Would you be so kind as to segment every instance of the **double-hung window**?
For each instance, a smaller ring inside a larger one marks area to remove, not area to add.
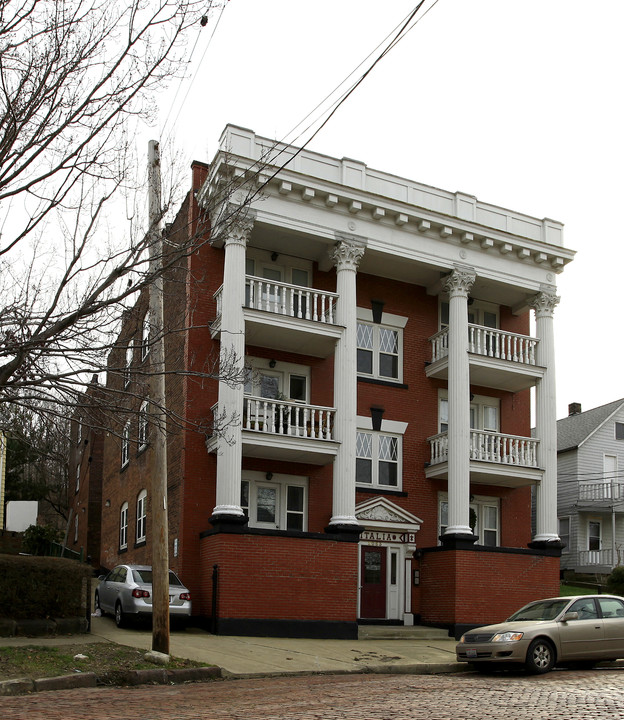
[[[147,490],[142,490],[139,494],[137,500],[136,525],[136,543],[146,541],[146,528],[147,506],[146,504],[147,500]]]
[[[145,359],[149,353],[150,345],[150,313],[148,309],[145,314],[143,321],[142,327],[141,348],[141,360]]]
[[[120,549],[127,549],[128,522],[128,503],[126,502],[122,504],[120,514],[120,524],[119,545]]]
[[[568,554],[570,551],[569,547],[570,539],[570,517],[562,517],[558,519],[558,525],[559,537],[564,546],[562,550],[562,554]]]
[[[472,396],[470,407],[470,426],[471,430],[482,430],[492,432],[499,432],[499,408],[500,402],[498,398],[483,396]],[[440,395],[439,402],[439,432],[443,433],[448,431],[449,406],[447,392],[443,391]]]
[[[401,484],[401,470],[400,466],[401,452],[401,437],[397,435],[391,435],[379,432],[372,432],[358,431],[356,445],[356,484],[361,485],[382,487],[390,489],[399,489]]]
[[[141,403],[138,420],[138,442],[139,450],[143,449],[147,446],[148,436],[148,401],[145,400]]]
[[[124,383],[124,387],[128,387],[131,381],[131,367],[133,359],[134,345],[134,339],[131,339],[126,349],[125,356],[125,364],[123,373]]]
[[[250,527],[273,529],[305,531],[307,527],[307,499],[308,483],[307,478],[288,476],[277,476],[270,473],[266,476],[261,473],[246,472],[241,484],[241,506],[248,519]]]
[[[499,499],[494,497],[474,496],[470,504],[469,513],[469,521],[472,532],[477,536],[477,544],[494,547],[500,545],[500,522]],[[448,525],[448,498],[447,493],[440,493],[439,508],[439,534],[443,535]]]
[[[129,463],[130,441],[130,421],[128,420],[125,424],[122,432],[121,455],[121,466],[124,467]]]
[[[408,318],[388,313],[381,313],[381,322],[376,322],[372,312],[364,308],[357,308],[357,372],[359,376],[392,382],[402,382],[403,374],[403,330]]]

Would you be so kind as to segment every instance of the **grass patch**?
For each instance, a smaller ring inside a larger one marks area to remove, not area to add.
[[[103,642],[101,643],[80,644],[51,647],[46,646],[0,647],[0,680],[6,680],[26,677],[35,679],[67,675],[79,672],[93,672],[100,677],[107,676],[111,677],[122,672],[133,670],[152,669],[159,667],[144,660],[145,650]],[[165,667],[169,669],[175,669],[206,666],[208,664],[185,659],[172,657]],[[77,654],[85,655],[87,659],[74,659]]]
[[[565,584],[561,584],[560,589],[560,596],[586,595],[591,594],[595,594],[598,592],[597,588],[582,587],[578,586]]]

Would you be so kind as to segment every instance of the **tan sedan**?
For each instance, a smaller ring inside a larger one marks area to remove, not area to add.
[[[556,665],[573,665],[590,667],[598,662],[624,658],[624,598],[608,595],[584,595],[580,596],[550,598],[530,603],[515,613],[503,623],[476,628],[464,634],[456,647],[457,661],[471,663],[476,670],[485,671],[521,663],[531,673],[546,673]]]

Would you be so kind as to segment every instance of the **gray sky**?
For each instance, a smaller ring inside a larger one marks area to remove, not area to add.
[[[578,254],[557,281],[561,302],[555,313],[557,348],[557,416],[564,417],[570,402],[580,402],[585,410],[624,396],[624,385],[620,378],[624,336],[617,312],[624,256],[624,238],[617,219],[624,197],[621,175],[624,165],[622,91],[624,3],[619,0],[437,0],[427,0],[423,9],[432,8],[342,106],[308,148],[333,156],[354,158],[376,168],[451,191],[464,191],[484,201],[539,217],[549,217],[565,223],[564,243]],[[193,84],[183,83],[174,102],[173,90],[162,97],[163,143],[171,142],[169,132],[188,159],[211,160],[227,122],[247,127],[261,135],[301,143],[290,131],[392,31],[417,3],[413,0],[317,0],[313,4],[282,0],[229,0],[210,41],[219,13],[201,31],[190,69]]]

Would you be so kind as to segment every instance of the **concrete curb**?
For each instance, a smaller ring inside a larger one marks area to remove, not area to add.
[[[164,668],[131,671],[116,673],[109,673],[99,676],[92,672],[80,673],[50,678],[33,679],[23,678],[0,681],[0,696],[13,696],[39,692],[94,687],[101,685],[135,686],[149,684],[181,684],[189,682],[204,682],[222,677],[222,670],[218,667],[207,667],[185,668],[174,670],[168,670]]]

